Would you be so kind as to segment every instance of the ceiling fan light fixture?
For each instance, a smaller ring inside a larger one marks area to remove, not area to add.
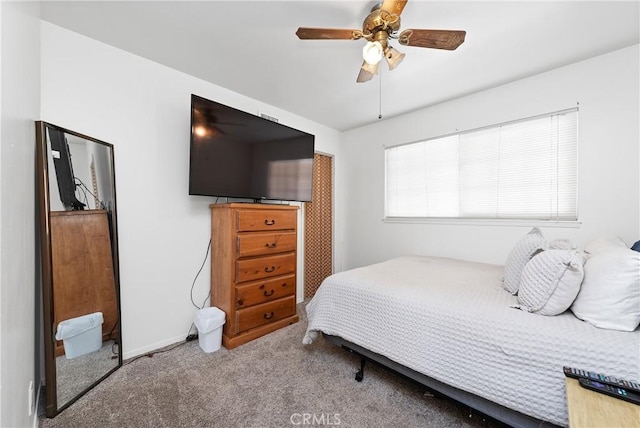
[[[378,64],[372,64],[368,63],[365,61],[362,66],[362,69],[372,74],[377,74],[378,68]]]
[[[365,82],[371,80],[378,71],[378,64],[370,64],[365,61],[364,60],[356,81],[359,83]]]
[[[388,64],[389,70],[393,70],[404,60],[405,54],[400,52],[393,47],[389,46],[385,51],[385,58]]]
[[[370,41],[363,47],[363,58],[366,63],[372,65],[376,65],[382,59],[383,53],[383,48],[381,43],[377,41]]]
[[[207,128],[201,125],[197,125],[194,129],[194,134],[198,136],[199,137],[205,137],[207,134]]]

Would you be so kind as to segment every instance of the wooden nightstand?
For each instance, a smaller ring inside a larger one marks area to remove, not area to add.
[[[618,428],[623,427],[640,427],[640,406],[593,391],[581,387],[576,379],[566,378],[566,384],[567,398],[570,427],[583,428],[591,427],[596,428],[614,427]]]

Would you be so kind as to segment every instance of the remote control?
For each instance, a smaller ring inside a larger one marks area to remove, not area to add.
[[[588,379],[606,384],[616,387],[620,387],[626,389],[627,391],[640,393],[640,384],[611,376],[586,371],[579,369],[564,366],[563,369],[565,376],[578,379],[583,378]]]
[[[588,379],[582,378],[578,378],[578,381],[582,387],[589,389],[624,400],[636,404],[640,404],[640,394],[633,393],[619,387],[615,387],[610,385]]]

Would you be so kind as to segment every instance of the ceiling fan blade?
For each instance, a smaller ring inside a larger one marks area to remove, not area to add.
[[[315,28],[299,27],[296,33],[299,39],[305,40],[310,39],[325,39],[348,40],[356,40],[361,38],[364,36],[361,30],[345,29]]]
[[[364,60],[356,81],[362,83],[371,80],[377,72],[379,63],[374,64],[370,64],[365,61]]]
[[[466,33],[465,31],[457,30],[440,30],[418,29],[407,29],[402,32],[399,37],[399,43],[403,45],[430,48],[450,50],[454,50],[464,42]]]
[[[408,0],[384,0],[381,6],[381,9],[386,11],[394,15],[400,15],[405,7]]]

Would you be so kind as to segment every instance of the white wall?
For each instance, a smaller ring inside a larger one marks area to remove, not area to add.
[[[189,299],[190,284],[203,259],[209,236],[209,208],[212,199],[187,195],[188,166],[189,94],[194,93],[249,112],[261,111],[279,118],[281,123],[316,134],[316,150],[335,155],[335,263],[337,271],[408,253],[441,255],[502,264],[515,241],[530,229],[531,224],[508,225],[440,224],[395,224],[383,222],[383,144],[398,144],[568,108],[580,103],[579,152],[579,225],[570,228],[541,227],[548,238],[567,237],[580,244],[602,234],[616,234],[631,243],[640,236],[639,125],[638,45],[556,70],[342,134],[318,124],[53,25],[42,22],[42,119],[114,144],[120,246],[123,335],[125,359],[184,338],[195,311]],[[210,288],[208,264],[195,286],[195,300],[201,303]]]
[[[35,406],[29,407],[29,384],[33,383],[35,388],[39,387],[40,371],[36,356],[40,351],[40,318],[36,303],[40,292],[36,285],[34,218],[35,204],[35,129],[34,120],[38,120],[40,95],[39,78],[40,13],[39,6],[36,2],[19,3],[1,1],[0,6],[0,183],[0,401],[0,427],[16,427],[37,426]]]
[[[316,135],[316,150],[336,155],[336,171],[339,167],[340,133],[324,126],[174,70],[42,21],[42,120],[114,144],[120,257],[123,351],[126,358],[184,339],[195,312],[190,300],[190,290],[193,279],[204,258],[210,235],[210,205],[214,198],[188,196],[189,135],[190,127],[190,93],[196,94],[252,113],[260,111],[278,118],[281,123]],[[196,283],[194,295],[196,302],[203,302],[209,290],[210,271],[208,263]],[[340,175],[336,174],[336,206],[341,199]],[[335,260],[341,260],[339,246]],[[336,223],[338,236],[341,232],[340,224]]]
[[[573,107],[579,104],[579,228],[541,227],[544,235],[550,238],[566,237],[581,245],[600,235],[618,235],[630,245],[640,238],[639,112],[639,44],[631,47],[475,94],[347,132],[344,136],[345,156],[344,163],[348,165],[346,200],[345,268],[355,267],[404,254],[418,254],[448,256],[499,264],[503,264],[513,244],[531,228],[532,224],[506,225],[442,224],[400,224],[383,222],[384,202],[384,161],[383,146],[400,144]]]

